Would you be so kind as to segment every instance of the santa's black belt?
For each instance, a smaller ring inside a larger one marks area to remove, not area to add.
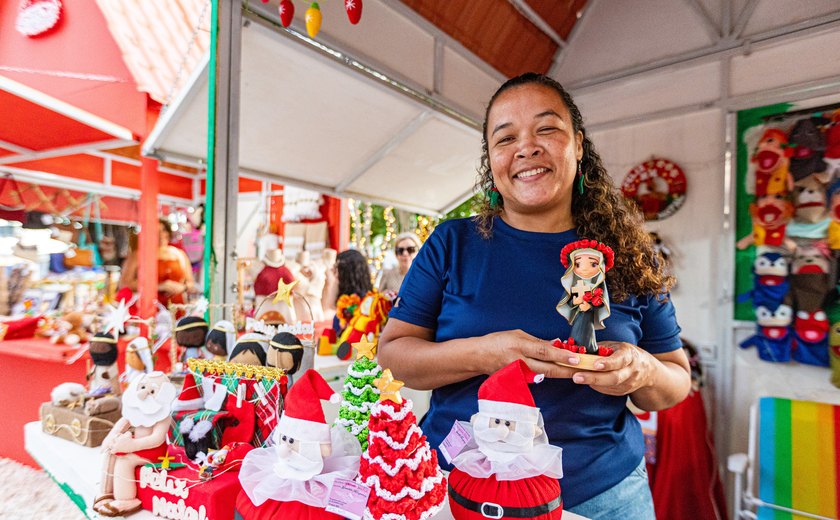
[[[448,491],[450,498],[456,503],[464,508],[478,513],[487,518],[497,519],[504,518],[532,518],[549,513],[562,506],[562,500],[558,497],[545,504],[529,507],[508,507],[490,502],[486,502],[480,503],[469,499],[461,495],[449,484]]]

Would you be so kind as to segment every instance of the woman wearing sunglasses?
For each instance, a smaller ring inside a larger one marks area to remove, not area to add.
[[[398,263],[397,267],[384,270],[381,277],[377,288],[382,292],[389,290],[398,292],[403,281],[421,245],[418,237],[412,232],[398,234],[395,244],[395,252]]]

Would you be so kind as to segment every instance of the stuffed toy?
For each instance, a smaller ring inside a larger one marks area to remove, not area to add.
[[[387,295],[376,290],[372,290],[365,295],[354,309],[352,306],[344,310],[353,308],[352,318],[350,317],[337,340],[338,347],[336,355],[343,360],[348,360],[352,354],[352,344],[360,341],[364,335],[369,342],[375,342],[385,324],[392,305],[392,299]],[[346,312],[340,311],[346,318]]]
[[[826,173],[830,180],[840,177],[840,121],[835,121],[831,126],[826,133],[826,148],[823,161],[827,164]]]
[[[89,334],[87,328],[89,321],[81,311],[74,311],[65,314],[56,320],[53,325],[54,329],[50,337],[50,342],[55,344],[76,345],[82,343],[86,343],[89,339]]]
[[[338,401],[339,396],[331,389],[322,376],[313,370],[307,370],[289,391],[283,413],[272,435],[273,445],[252,450],[245,455],[238,477],[243,489],[236,501],[236,509],[244,520],[280,518],[339,520],[341,516],[326,512],[329,491],[336,478],[352,480],[359,470],[361,450],[358,440],[343,428],[334,428],[326,423],[320,400]]]
[[[820,118],[805,118],[796,122],[789,134],[789,141],[792,148],[792,154],[790,160],[790,170],[796,182],[812,174],[824,172],[827,166],[823,160],[823,156],[825,149],[825,138],[817,126],[825,121]]]
[[[121,382],[128,384],[140,375],[152,372],[154,370],[153,351],[148,339],[144,337],[140,336],[135,338],[127,345],[125,353],[125,370],[120,377]]]
[[[595,332],[604,328],[603,322],[610,316],[610,305],[605,278],[607,272],[612,268],[614,261],[614,251],[608,246],[593,240],[583,239],[566,245],[561,252],[561,261],[566,271],[560,280],[565,292],[555,309],[572,325],[571,338],[579,353],[593,355],[609,355],[598,347]]]
[[[183,360],[194,358],[203,358],[201,350],[204,345],[206,337],[208,333],[208,323],[202,318],[195,316],[188,316],[178,320],[174,329],[175,339],[178,345],[185,348]]]
[[[752,299],[753,306],[776,307],[783,302],[789,291],[788,272],[788,260],[782,250],[772,250],[768,248],[760,248],[752,267],[754,286],[752,290],[739,296],[738,301],[742,303]]]
[[[757,329],[755,334],[740,343],[740,347],[744,349],[755,346],[760,359],[773,362],[785,362],[790,361],[793,344],[793,339],[789,328],[793,320],[793,310],[788,304],[781,304],[776,307],[759,306],[755,308]]]
[[[738,241],[736,245],[739,249],[745,249],[751,245],[760,246],[784,246],[791,250],[795,249],[796,245],[792,240],[786,238],[786,227],[794,213],[794,206],[786,197],[779,195],[769,195],[757,198],[755,203],[750,204],[750,213],[752,217],[753,230],[751,234]]]
[[[78,383],[67,382],[58,385],[52,390],[50,395],[52,404],[57,406],[70,407],[75,407],[83,405],[86,397],[87,391],[85,387]]]
[[[837,322],[831,325],[829,336],[829,361],[831,369],[831,373],[830,382],[836,387],[840,388],[840,322]]]
[[[793,351],[793,359],[801,363],[806,364],[828,367],[829,363],[828,337],[829,325],[826,313],[821,310],[814,312],[807,312],[799,310],[796,314],[794,326],[794,334],[797,345]]]
[[[269,343],[269,348],[267,356],[267,365],[285,370],[279,381],[280,385],[280,394],[285,398],[289,388],[294,382],[293,376],[300,368],[303,356],[303,346],[300,340],[293,334],[286,332],[281,332],[273,337]]]
[[[236,331],[232,322],[225,320],[220,320],[214,324],[213,328],[208,331],[205,341],[205,348],[213,355],[215,360],[223,361],[227,360],[228,354],[233,350],[236,340]]]
[[[111,393],[119,395],[121,391],[118,378],[117,358],[118,354],[117,339],[109,333],[100,332],[94,335],[90,342],[89,352],[93,365],[87,374],[89,396],[99,396]]]
[[[241,364],[262,366],[266,365],[269,338],[259,333],[248,333],[239,338],[230,354],[228,361]]]
[[[831,268],[831,255],[824,242],[812,241],[796,248],[791,266],[791,274],[789,278],[791,286],[790,294],[792,295],[794,305],[797,310],[812,313],[822,309],[832,287],[830,276]]]
[[[478,391],[478,412],[471,417],[470,424],[460,423],[464,429],[472,432],[470,440],[461,452],[452,459],[453,468],[449,478],[449,493],[452,515],[457,520],[478,520],[484,518],[522,518],[561,519],[563,510],[559,480],[562,476],[562,448],[549,444],[541,414],[535,404],[528,385],[541,382],[544,378],[530,370],[522,360],[517,360],[491,375],[483,382]]]
[[[814,175],[810,175],[796,182],[794,189],[794,220],[799,222],[812,223],[820,222],[829,217],[826,205],[827,200],[825,184],[819,180],[818,176]]]
[[[793,189],[793,178],[788,171],[791,152],[787,147],[788,139],[785,133],[777,128],[768,128],[763,134],[751,158],[751,162],[755,165],[755,194],[756,198],[771,195],[785,195]]]
[[[137,498],[137,488],[135,478],[135,469],[148,463],[157,463],[167,452],[166,440],[171,420],[170,415],[172,402],[176,396],[176,388],[162,372],[152,372],[134,379],[123,395],[122,412],[123,416],[115,425],[102,444],[105,459],[103,467],[101,494],[94,501],[93,510],[103,516],[112,517],[128,515],[141,510],[141,502]]]

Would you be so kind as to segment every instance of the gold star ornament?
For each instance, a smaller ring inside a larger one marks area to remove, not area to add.
[[[299,281],[296,280],[289,284],[286,284],[281,278],[278,283],[276,294],[273,300],[274,305],[284,300],[290,307],[292,305],[291,300],[291,294],[294,287]]]
[[[390,369],[385,369],[380,377],[373,381],[374,385],[379,389],[380,393],[379,402],[383,402],[389,400],[400,405],[403,401],[399,391],[404,385],[403,381],[395,380],[393,377]]]
[[[363,335],[360,341],[356,343],[352,343],[352,347],[357,350],[356,357],[357,360],[365,357],[372,361],[373,361],[375,355],[377,350],[377,342],[369,342],[366,335]]]

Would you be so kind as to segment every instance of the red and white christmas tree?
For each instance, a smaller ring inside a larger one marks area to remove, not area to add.
[[[379,520],[427,520],[441,510],[446,496],[446,480],[438,464],[436,452],[431,449],[412,411],[413,405],[411,401],[401,397],[399,391],[403,383],[394,379],[388,368],[374,382],[380,392],[380,398],[371,411],[369,426],[369,446],[362,456],[358,480],[372,488],[364,519]]]

